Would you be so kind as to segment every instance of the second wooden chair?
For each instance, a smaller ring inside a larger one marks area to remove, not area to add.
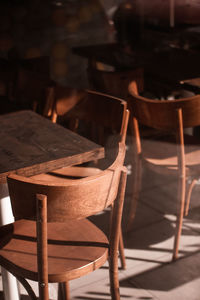
[[[133,196],[128,223],[128,230],[131,229],[135,214],[136,208],[136,203],[138,198],[141,185],[141,166],[145,165],[156,173],[166,175],[177,180],[178,188],[178,194],[176,199],[177,203],[177,220],[176,224],[174,245],[173,252],[173,259],[177,258],[184,214],[184,210],[188,211],[188,207],[191,194],[193,187],[200,175],[200,141],[193,136],[184,133],[184,129],[200,125],[200,96],[198,95],[188,98],[167,101],[153,100],[142,97],[138,95],[136,82],[132,82],[129,87],[130,96],[128,103],[131,113],[131,123],[134,131],[133,142],[135,146],[136,159],[134,167],[135,173],[135,178]],[[149,127],[160,131],[160,135],[150,139],[142,137],[141,125]]]
[[[127,104],[124,100],[94,91],[86,90],[75,90],[59,86],[55,87],[51,87],[48,91],[48,99],[46,112],[49,112],[49,116],[54,122],[57,121],[65,125],[67,121],[70,129],[77,131],[86,137],[96,142],[105,146],[105,158],[87,166],[75,166],[63,168],[46,174],[40,174],[37,178],[53,179],[50,177],[73,178],[81,178],[97,174],[110,165],[116,155],[117,146],[119,141],[125,144],[129,117],[129,112],[127,109]],[[123,239],[121,233],[119,248],[121,264],[123,269],[126,269],[126,264],[124,250]]]

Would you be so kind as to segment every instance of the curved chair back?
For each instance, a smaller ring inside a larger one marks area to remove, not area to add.
[[[72,131],[80,131],[80,124],[84,125],[84,130],[80,134],[90,138],[94,141],[100,144],[104,144],[105,137],[104,136],[106,131],[110,130],[111,132],[118,133],[121,135],[124,124],[127,107],[127,102],[119,98],[91,90],[80,90],[70,89],[66,87],[58,86],[54,86],[47,89],[47,98],[46,107],[44,115],[49,117],[53,122],[57,122],[65,126],[67,125]]]
[[[144,125],[158,129],[171,130],[176,129],[180,125],[177,119],[178,111],[181,111],[182,119],[182,124],[183,128],[193,127],[200,125],[200,95],[196,95],[192,97],[185,98],[173,100],[163,100],[165,101],[157,100],[153,100],[139,96],[137,90],[136,82],[132,82],[129,86],[129,91],[131,95],[128,102],[133,116],[136,118],[138,122]]]
[[[199,155],[198,151],[199,145],[199,141],[193,136],[189,136],[184,133],[184,128],[196,127],[200,125],[200,95],[174,100],[153,100],[142,97],[138,95],[136,82],[132,82],[129,86],[130,96],[128,100],[128,104],[131,111],[134,136],[134,140],[136,148],[136,165],[139,165],[138,170],[141,168],[141,158],[146,162],[149,167],[160,174],[168,174],[168,176],[174,175],[178,178],[177,213],[177,217],[173,255],[173,259],[178,258],[178,249],[182,226],[184,210],[187,210],[190,199],[192,189],[199,176],[199,161],[198,159]],[[152,136],[150,142],[146,139],[141,142],[141,133],[139,125],[140,124],[162,131],[162,137],[160,131],[155,140]],[[189,187],[186,201],[186,191],[187,177],[193,169],[192,180]],[[135,207],[130,210],[129,225],[131,223],[135,214]],[[139,196],[134,196],[136,200]],[[138,171],[138,175],[142,172]],[[140,189],[140,183],[138,189]]]
[[[36,195],[41,194],[47,196],[47,214],[49,222],[63,222],[69,219],[81,219],[97,213],[103,210],[107,207],[111,205],[116,198],[117,194],[120,177],[123,166],[125,154],[125,147],[124,143],[119,143],[119,151],[115,162],[107,169],[98,175],[84,178],[82,179],[68,180],[67,182],[59,183],[40,181],[16,175],[10,175],[8,178],[8,184],[14,217],[17,219],[36,219]]]
[[[114,131],[121,132],[123,126],[123,122],[127,107],[127,102],[119,98],[98,92],[90,90],[86,90],[86,94],[84,98],[74,108],[70,113],[69,111],[69,116],[81,120],[91,123],[95,124],[97,126],[101,126],[105,128],[110,128]]]

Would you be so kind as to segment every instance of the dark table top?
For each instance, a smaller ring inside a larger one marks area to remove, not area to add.
[[[109,43],[105,44],[101,44],[91,45],[79,47],[74,47],[73,50],[74,54],[76,54],[82,57],[101,62],[105,64],[107,64],[116,68],[120,70],[129,68],[133,68],[133,66],[140,65],[140,67],[142,63],[141,61],[139,62],[135,60],[134,53],[129,54],[125,53],[124,49],[122,48],[120,44],[116,43]]]
[[[41,173],[65,166],[69,166],[104,157],[104,148],[73,132],[57,124],[55,124],[32,111],[20,111],[0,116],[0,138],[1,142],[0,147],[0,183],[4,183],[8,174],[15,173],[27,176],[35,175]]]
[[[142,45],[137,45],[133,48],[132,52],[127,53],[121,45],[117,43],[112,43],[108,44],[94,45],[88,46],[75,48],[73,49],[74,53],[81,56],[86,58],[104,63],[113,66],[117,70],[133,69],[139,67],[143,67],[145,75],[154,77],[154,78],[167,81],[170,83],[174,84],[178,83],[182,80],[191,78],[200,77],[200,52],[192,50],[188,50],[179,48],[168,47],[164,48],[147,48]]]

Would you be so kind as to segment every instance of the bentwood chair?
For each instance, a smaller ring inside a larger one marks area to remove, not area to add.
[[[58,118],[64,116],[82,100],[85,96],[85,91],[80,89],[77,89],[56,84],[53,84],[46,88],[46,94],[45,105],[43,113],[44,116],[48,118],[53,122],[56,123]],[[75,125],[69,125],[71,124],[67,125],[72,128],[73,130]]]
[[[119,141],[126,140],[126,130],[124,130],[127,116],[127,103],[122,99],[98,92],[90,90],[78,90],[60,86],[53,86],[48,88],[46,106],[44,115],[52,120],[52,121],[68,127],[72,130],[75,131],[99,144],[105,145],[106,153],[110,153],[112,148],[117,147]]]
[[[136,156],[135,165],[136,170],[132,204],[130,208],[130,214],[128,222],[128,230],[131,229],[135,214],[137,200],[139,196],[139,192],[141,187],[141,169],[142,165],[147,167],[159,174],[164,174],[170,177],[174,176],[177,181],[178,186],[177,203],[177,219],[175,233],[175,238],[173,252],[173,259],[177,259],[178,255],[179,243],[181,235],[184,212],[187,213],[192,190],[200,174],[200,140],[191,135],[185,133],[184,129],[194,127],[200,125],[200,94],[189,98],[166,101],[153,100],[142,97],[138,95],[136,82],[132,82],[129,87],[130,96],[128,100],[128,105],[131,112],[131,121],[133,128],[134,135],[133,140],[135,147]],[[145,126],[152,128],[161,132],[156,138],[142,138],[142,131]]]
[[[144,88],[144,72],[142,68],[138,68],[131,70],[121,71],[117,70],[109,71],[102,69],[98,69],[98,65],[96,66],[90,65],[88,68],[88,77],[91,88],[104,93],[112,95],[116,97],[120,97],[124,99],[126,99],[128,95],[128,87],[130,82],[135,81],[137,82],[137,84],[139,92],[142,92]]]
[[[116,155],[116,151],[118,147],[118,141],[125,144],[129,117],[129,112],[127,109],[127,103],[121,99],[93,91],[85,90],[74,90],[64,87],[57,86],[48,89],[47,107],[46,111],[48,115],[54,122],[56,121],[62,124],[66,123],[68,121],[69,128],[94,141],[105,146],[105,158],[85,166],[75,166],[63,168],[46,174],[37,175],[37,178],[51,179],[55,177],[67,178],[71,177],[76,178],[81,178],[98,174],[102,170],[108,167],[111,163]],[[126,269],[126,264],[122,234],[120,234],[120,239],[119,250],[122,269]]]
[[[35,179],[35,177],[29,178],[17,175],[9,175],[8,180],[8,185],[15,222],[1,227],[0,232],[0,264],[15,276],[23,285],[32,299],[37,299],[27,279],[38,282],[39,299],[48,300],[48,283],[58,282],[65,286],[65,299],[69,299],[68,281],[69,281],[87,274],[101,267],[109,259],[110,284],[111,296],[113,300],[120,300],[118,273],[118,247],[126,179],[126,170],[123,165],[125,154],[125,143],[120,143],[116,159],[110,167],[97,175],[76,180],[70,179],[68,181],[60,179],[49,181]],[[108,206],[112,206],[112,217],[110,227],[110,233],[109,238],[87,218],[92,215],[102,211]]]

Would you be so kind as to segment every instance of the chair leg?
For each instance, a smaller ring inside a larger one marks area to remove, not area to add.
[[[19,276],[16,276],[16,278],[23,286],[26,290],[31,300],[36,300],[38,299],[35,294],[35,293],[32,288],[28,281],[24,278]]]
[[[123,237],[122,230],[120,230],[119,241],[119,254],[121,263],[121,267],[124,271],[126,268],[126,262],[124,250],[124,246]]]
[[[110,282],[110,286],[111,296],[112,300],[120,300],[119,284],[118,273],[118,260],[117,253],[116,255],[110,256],[109,263],[109,268]]]
[[[58,288],[59,290],[58,295],[59,293],[58,299],[61,300],[70,300],[70,295],[69,282],[63,282],[59,283],[59,287]]]
[[[180,177],[179,178],[178,186],[178,190],[177,213],[177,217],[175,233],[174,246],[173,251],[173,255],[172,259],[173,261],[177,259],[178,258],[179,244],[182,229],[183,217],[184,213],[185,197],[185,187],[186,183],[185,178],[184,176]]]
[[[65,300],[70,300],[70,291],[69,282],[67,282],[63,283],[64,287],[63,286],[65,295]]]
[[[119,240],[119,246],[118,244],[119,252],[119,256],[121,264],[121,268],[125,270],[126,268],[126,262],[124,250],[124,246],[123,237],[122,230],[120,227]],[[111,206],[110,216],[110,220],[112,220],[113,208],[113,203]],[[110,222],[111,224],[111,221]]]
[[[193,179],[190,185],[189,184],[189,188],[187,194],[185,206],[185,216],[189,215],[188,214],[189,208],[191,197],[191,195],[193,188],[195,185],[197,181],[197,179]]]
[[[134,170],[133,177],[133,184],[132,193],[132,197],[129,210],[129,214],[127,224],[127,232],[131,231],[136,212],[139,196],[140,191],[141,187],[142,173],[142,163],[140,158],[138,158],[134,165],[133,170]]]

